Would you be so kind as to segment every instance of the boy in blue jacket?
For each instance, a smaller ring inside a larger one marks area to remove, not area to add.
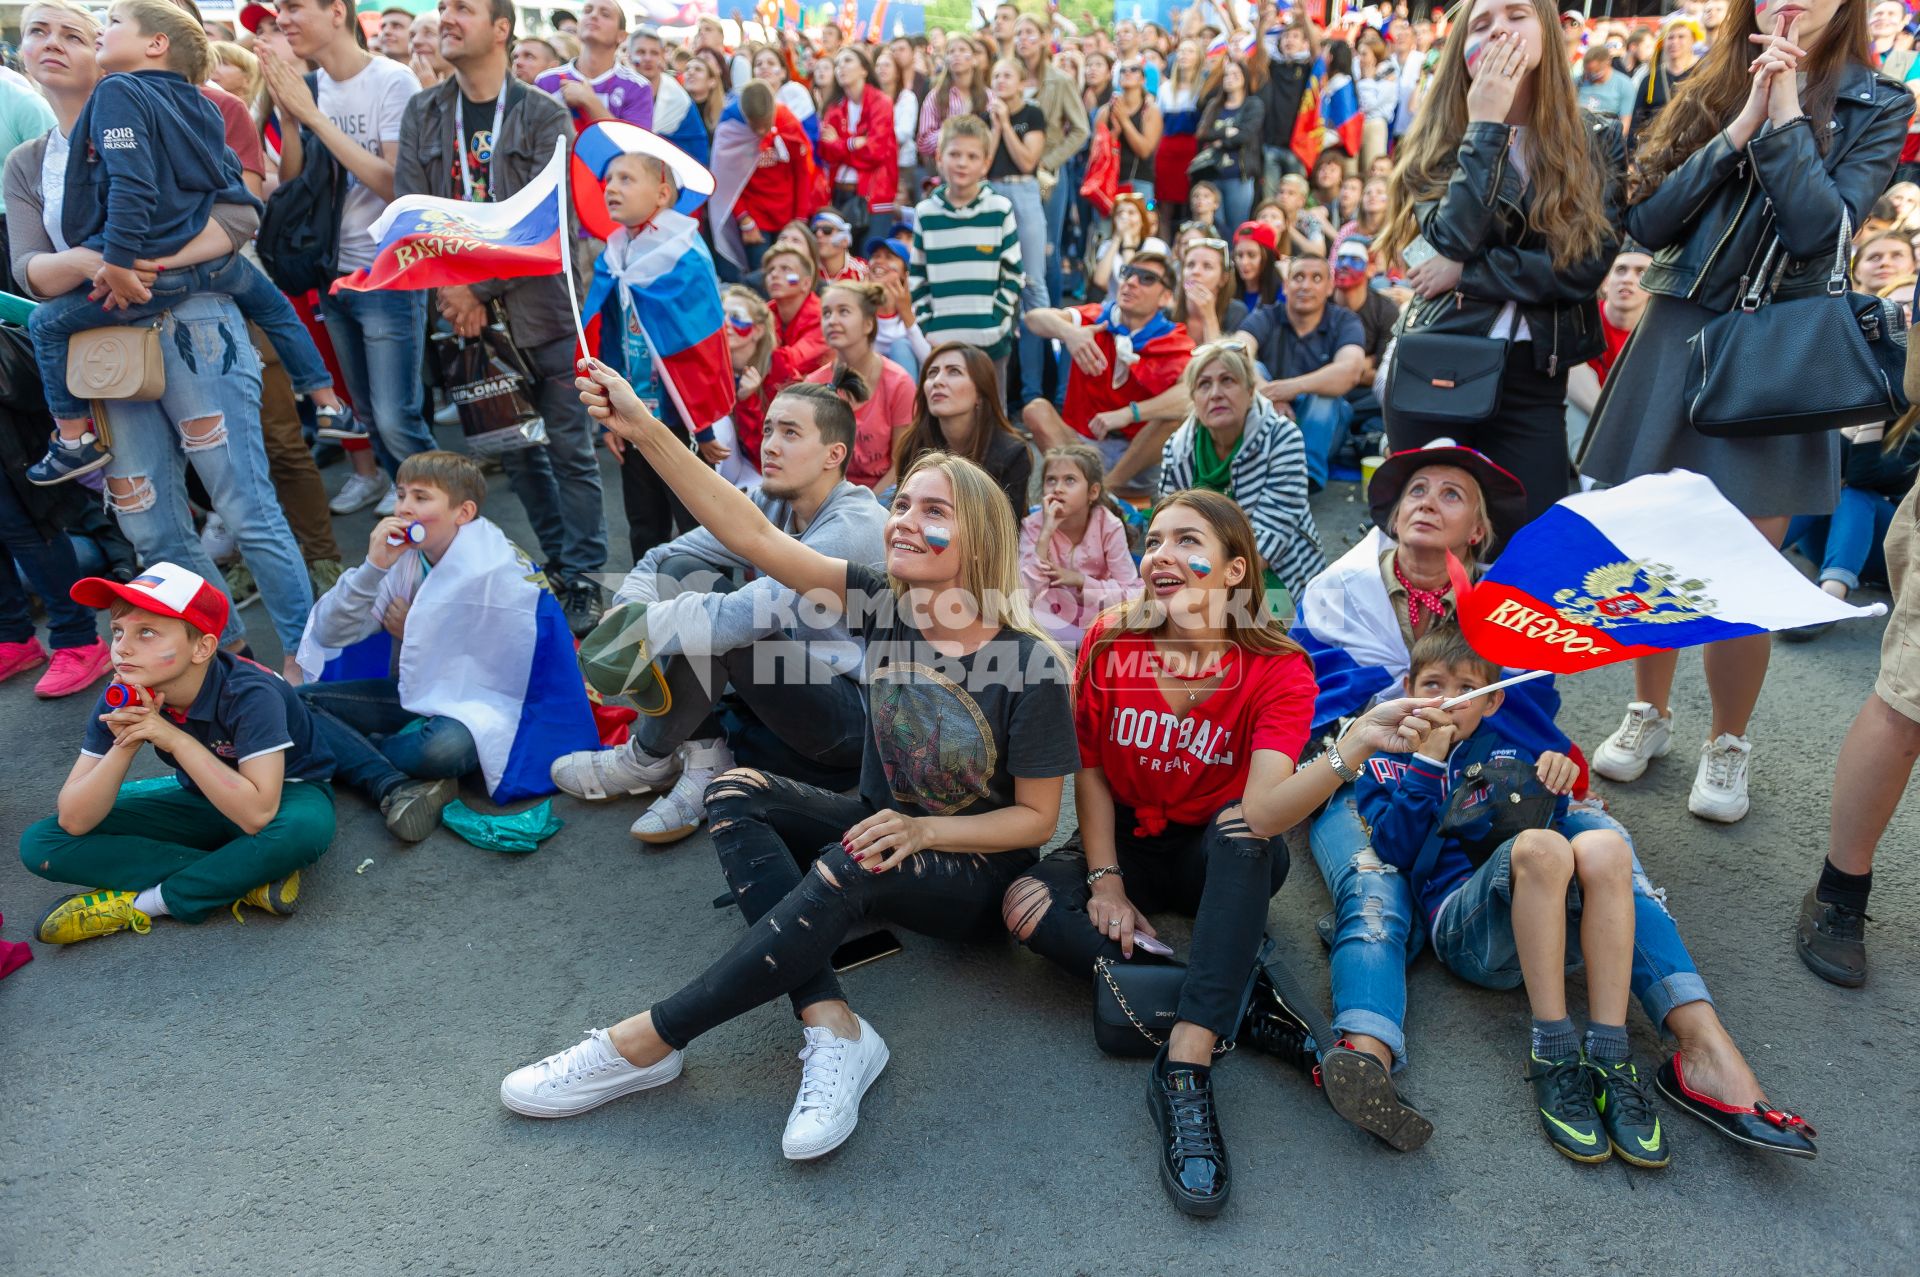
[[[28,320],[44,391],[57,430],[46,457],[27,470],[31,482],[47,487],[98,469],[111,460],[92,428],[85,403],[67,389],[68,338],[87,329],[148,319],[197,292],[224,293],[266,333],[297,391],[312,398],[326,428],[349,418],[316,347],[287,300],[209,221],[215,203],[261,209],[246,187],[217,110],[199,91],[211,65],[211,47],[197,20],[170,0],[115,0],[100,37],[96,64],[106,73],[75,122],[68,155],[60,240],[99,252],[103,261],[93,285],[41,303]]]
[[[1554,1148],[1575,1161],[1598,1164],[1615,1154],[1637,1167],[1664,1167],[1670,1156],[1655,1109],[1631,1059],[1625,1024],[1635,933],[1633,849],[1617,831],[1593,828],[1569,838],[1559,831],[1579,769],[1569,756],[1550,750],[1533,759],[1517,748],[1488,740],[1470,743],[1483,719],[1499,711],[1504,693],[1494,692],[1449,709],[1450,725],[1436,729],[1414,755],[1371,759],[1357,786],[1357,799],[1377,855],[1403,873],[1428,920],[1435,954],[1452,972],[1485,987],[1507,989],[1524,983],[1533,1020],[1527,1069],[1543,1130]],[[1499,665],[1477,655],[1456,628],[1442,627],[1424,634],[1412,647],[1406,685],[1411,696],[1452,698],[1501,678]],[[1551,823],[1495,841],[1502,805],[1524,801],[1518,789],[1505,794],[1482,770],[1499,759],[1527,763],[1543,789],[1556,796]],[[1590,1016],[1584,1047],[1567,1012],[1564,971],[1585,958]],[[1568,936],[1570,918],[1578,924],[1577,939]]]

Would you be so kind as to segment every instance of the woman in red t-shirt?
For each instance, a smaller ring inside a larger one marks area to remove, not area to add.
[[[1252,527],[1238,505],[1217,493],[1190,489],[1166,497],[1153,512],[1141,567],[1147,594],[1097,619],[1087,634],[1076,675],[1075,722],[1082,763],[1074,784],[1080,826],[1075,836],[1008,889],[1004,911],[1009,930],[1036,952],[1085,977],[1098,959],[1130,960],[1141,938],[1156,934],[1143,909],[1169,909],[1193,915],[1192,950],[1175,1023],[1154,1065],[1149,1094],[1161,1124],[1162,1180],[1178,1208],[1193,1214],[1214,1214],[1229,1192],[1227,1161],[1213,1108],[1208,1064],[1241,1031],[1242,1005],[1267,919],[1268,901],[1284,881],[1289,861],[1282,833],[1310,816],[1376,751],[1410,753],[1442,717],[1434,700],[1399,699],[1381,704],[1353,723],[1330,752],[1298,768],[1318,689],[1306,654],[1268,614]]]

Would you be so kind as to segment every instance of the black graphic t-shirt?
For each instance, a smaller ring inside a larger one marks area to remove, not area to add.
[[[860,794],[872,806],[928,816],[979,814],[1012,805],[1015,777],[1048,778],[1069,775],[1079,766],[1069,694],[1071,672],[1052,647],[1028,634],[1005,628],[971,654],[942,657],[922,632],[902,615],[885,573],[857,564],[848,564],[848,629],[865,640],[869,735],[864,753]]]
[[[452,189],[462,192],[472,202],[492,202],[489,166],[496,140],[493,132],[496,116],[496,100],[477,104],[461,95],[461,145],[464,150],[467,180],[471,182],[471,194],[462,186],[461,157],[455,155]]]

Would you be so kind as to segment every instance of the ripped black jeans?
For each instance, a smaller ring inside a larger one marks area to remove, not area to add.
[[[692,982],[651,1009],[652,1027],[669,1046],[682,1050],[695,1037],[786,992],[797,1014],[808,1005],[845,998],[830,965],[831,956],[857,922],[869,917],[941,939],[963,939],[999,931],[1001,899],[1010,883],[1035,865],[1034,853],[1021,851],[988,855],[924,850],[889,872],[875,873],[862,868],[840,845],[845,832],[874,812],[864,801],[752,769],[736,769],[712,781],[705,794],[710,826],[723,871],[750,927],[736,945]]]
[[[1290,858],[1283,838],[1261,839],[1248,828],[1238,803],[1223,809],[1207,826],[1171,825],[1155,836],[1137,834],[1134,811],[1116,803],[1114,812],[1116,853],[1128,899],[1141,911],[1174,911],[1194,918],[1187,974],[1178,1006],[1179,1020],[1207,1028],[1223,1041],[1236,1036],[1244,992],[1266,927],[1269,900],[1284,885]],[[1086,913],[1092,893],[1085,880],[1088,869],[1079,832],[1008,889],[1003,912],[1008,929],[1032,950],[1079,976],[1091,978],[1096,959],[1123,960],[1120,943],[1093,928]]]

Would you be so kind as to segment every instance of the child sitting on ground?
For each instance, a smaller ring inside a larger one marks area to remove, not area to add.
[[[1044,455],[1041,504],[1021,522],[1020,571],[1034,617],[1056,641],[1069,650],[1076,649],[1086,629],[1102,611],[1133,596],[1141,589],[1141,577],[1129,549],[1125,526],[1110,506],[1105,492],[1103,463],[1099,451],[1090,444],[1071,444],[1051,449]]]
[[[1452,972],[1485,987],[1507,989],[1524,983],[1534,1020],[1527,1069],[1543,1130],[1555,1149],[1577,1162],[1599,1163],[1616,1153],[1633,1166],[1664,1167],[1670,1156],[1651,1100],[1632,1063],[1625,1025],[1636,934],[1632,848],[1616,830],[1588,829],[1569,839],[1559,831],[1579,769],[1571,757],[1549,750],[1535,759],[1490,737],[1473,742],[1482,720],[1498,711],[1504,694],[1496,691],[1448,709],[1450,725],[1436,729],[1411,757],[1371,759],[1357,785],[1358,804],[1378,857],[1402,872],[1428,920],[1435,953]],[[1502,678],[1499,665],[1478,655],[1456,628],[1433,628],[1413,644],[1405,687],[1414,696],[1454,698]],[[1501,809],[1527,801],[1518,787],[1502,795],[1499,782],[1482,771],[1502,759],[1523,763],[1554,800],[1551,824],[1502,837]],[[1568,1015],[1564,971],[1585,958],[1590,1016],[1584,1047]],[[1580,927],[1570,944],[1569,919]]]
[[[115,0],[100,38],[97,63],[105,75],[75,123],[77,139],[67,161],[61,239],[99,252],[104,260],[92,286],[40,303],[28,320],[44,391],[57,430],[46,456],[27,470],[30,482],[47,487],[98,469],[113,459],[92,427],[86,404],[67,389],[68,339],[85,330],[149,319],[187,297],[207,292],[228,294],[245,317],[265,331],[297,392],[312,397],[325,434],[355,429],[317,349],[290,304],[259,269],[236,252],[240,244],[210,218],[217,203],[254,216],[261,206],[245,188],[217,109],[199,92],[211,65],[210,45],[197,20],[170,0]]]
[[[77,760],[59,794],[57,814],[27,828],[19,848],[26,869],[46,879],[89,887],[57,904],[39,923],[42,943],[67,944],[128,929],[145,934],[155,917],[172,916],[190,924],[242,903],[275,914],[292,914],[299,891],[299,870],[325,853],[336,829],[330,781],[335,762],[291,685],[261,665],[218,648],[230,608],[228,598],[195,573],[163,561],[125,585],[103,578],[83,578],[70,593],[83,606],[109,609],[115,681],[101,696]],[[179,784],[125,795],[120,788],[144,743],[175,771]]]

